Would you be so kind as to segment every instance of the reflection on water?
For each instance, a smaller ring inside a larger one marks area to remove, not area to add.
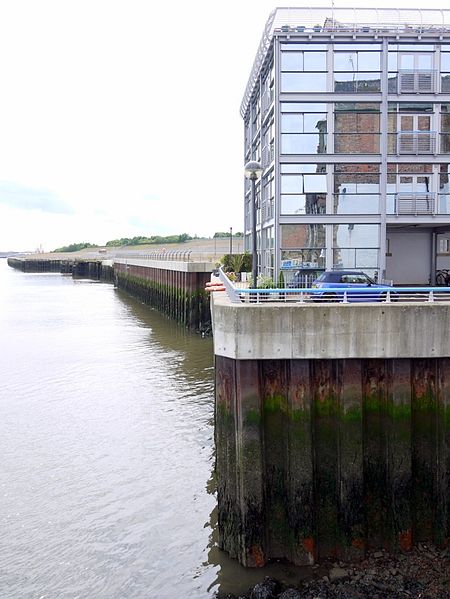
[[[25,274],[11,269],[0,260],[0,447],[2,459],[0,470],[0,598],[142,598],[173,599],[178,597],[202,599],[220,594],[243,591],[263,577],[261,571],[247,572],[217,548],[213,463],[213,341],[188,332],[165,317],[114,289],[111,285],[77,280],[56,274]]]

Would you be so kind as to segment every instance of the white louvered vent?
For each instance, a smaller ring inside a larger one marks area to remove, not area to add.
[[[436,72],[431,70],[400,70],[398,74],[398,93],[403,94],[408,94],[412,93],[416,94],[425,93],[435,93],[436,89]]]
[[[413,132],[399,132],[398,137],[398,154],[413,154],[417,155],[422,154],[435,154],[435,147],[436,137],[435,132]]]

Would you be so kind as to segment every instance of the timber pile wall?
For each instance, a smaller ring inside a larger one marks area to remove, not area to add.
[[[450,358],[379,360],[238,360],[216,356],[216,431],[220,546],[247,566],[261,566],[270,558],[283,558],[298,564],[308,564],[325,557],[360,559],[366,548],[410,549],[418,541],[432,541],[441,546],[448,544],[450,533]]]
[[[100,260],[71,260],[33,259],[13,258],[9,257],[6,261],[10,267],[18,269],[23,272],[36,273],[54,272],[64,274],[71,274],[75,277],[86,278],[108,282],[113,282],[113,271],[112,266],[105,264]]]
[[[190,329],[208,333],[211,327],[210,303],[209,296],[205,291],[206,282],[210,280],[211,272],[193,272],[134,265],[119,263],[115,263],[114,268],[116,285],[139,299],[143,302],[156,308]]]

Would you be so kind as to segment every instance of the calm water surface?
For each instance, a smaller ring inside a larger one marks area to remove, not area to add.
[[[25,274],[9,268],[4,259],[0,262],[0,598],[14,599],[107,598],[204,599],[231,592],[239,593],[262,578],[262,571],[245,571],[216,547],[213,465],[213,342],[188,332],[163,316],[115,290],[113,286],[54,274]]]

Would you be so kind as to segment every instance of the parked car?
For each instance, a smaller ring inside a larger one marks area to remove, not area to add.
[[[390,292],[390,297],[391,301],[398,301],[398,294],[393,286],[379,284],[372,279],[365,273],[361,271],[341,270],[325,271],[313,282],[312,286],[311,299],[314,301],[344,301],[344,293],[348,302],[363,302],[386,301],[388,292]]]

